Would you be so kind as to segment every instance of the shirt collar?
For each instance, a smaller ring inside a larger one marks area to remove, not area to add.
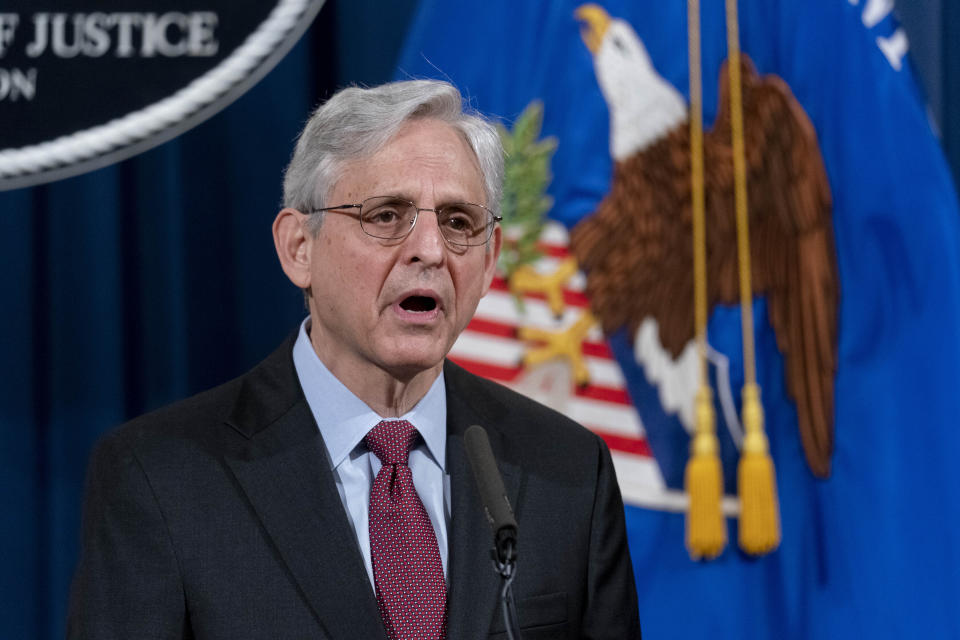
[[[308,336],[310,317],[301,323],[298,336],[293,348],[294,365],[308,404],[321,433],[334,469],[355,449],[369,430],[383,419],[339,381],[327,368],[317,355]],[[430,454],[441,468],[445,470],[446,414],[446,398],[444,376],[442,371],[423,398],[408,413],[391,419],[404,419],[412,423],[420,433]]]

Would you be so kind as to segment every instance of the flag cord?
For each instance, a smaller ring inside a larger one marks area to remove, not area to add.
[[[756,381],[753,322],[749,230],[746,182],[745,152],[739,38],[737,7],[737,0],[726,0],[726,15],[728,50],[728,63],[731,129],[734,172],[734,188],[738,253],[739,280],[741,304],[744,377],[745,385],[755,385]]]
[[[745,552],[756,555],[765,554],[777,547],[780,541],[779,513],[774,468],[765,431],[763,409],[756,379],[749,234],[741,70],[737,4],[737,0],[726,0],[726,16],[731,130],[734,172],[734,184],[740,289],[744,377],[745,382],[742,393],[742,419],[745,431],[743,447],[738,467],[738,490],[740,501],[739,545]]]
[[[685,487],[689,500],[686,524],[686,546],[691,557],[695,559],[708,559],[718,556],[726,545],[726,523],[722,512],[723,480],[716,429],[715,411],[707,373],[706,350],[707,305],[706,266],[704,157],[702,121],[702,93],[699,6],[699,0],[688,0],[688,34],[690,90],[690,145],[694,278],[694,315],[699,367],[699,386],[695,401],[695,432],[691,447],[691,454],[685,470]]]

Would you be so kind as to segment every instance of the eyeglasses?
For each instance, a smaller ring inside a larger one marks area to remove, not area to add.
[[[354,204],[344,204],[336,206],[314,209],[307,213],[313,213],[347,209],[359,209],[358,216],[361,228],[366,234],[375,238],[390,240],[402,239],[411,232],[421,211],[430,211],[435,212],[442,237],[451,244],[461,246],[476,246],[485,244],[491,237],[496,223],[502,220],[502,216],[496,216],[484,206],[472,203],[454,203],[446,204],[434,209],[428,208],[418,208],[415,203],[395,196],[375,196]]]

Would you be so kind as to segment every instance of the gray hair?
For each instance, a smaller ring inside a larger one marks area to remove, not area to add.
[[[487,208],[499,215],[504,169],[503,148],[495,126],[485,117],[470,109],[464,109],[462,97],[458,90],[447,82],[432,80],[413,80],[388,83],[372,88],[349,87],[338,92],[312,114],[300,136],[284,177],[284,206],[306,212],[329,205],[326,200],[341,175],[346,162],[373,155],[393,138],[408,121],[429,118],[445,122],[461,134],[476,156],[483,177]],[[315,216],[310,223],[314,234],[319,228],[323,216]]]

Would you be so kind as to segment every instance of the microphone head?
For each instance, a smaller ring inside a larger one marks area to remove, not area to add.
[[[508,541],[515,542],[517,527],[517,523],[507,496],[485,429],[478,425],[473,425],[466,430],[464,437],[466,451],[485,513],[494,535],[498,549]]]

